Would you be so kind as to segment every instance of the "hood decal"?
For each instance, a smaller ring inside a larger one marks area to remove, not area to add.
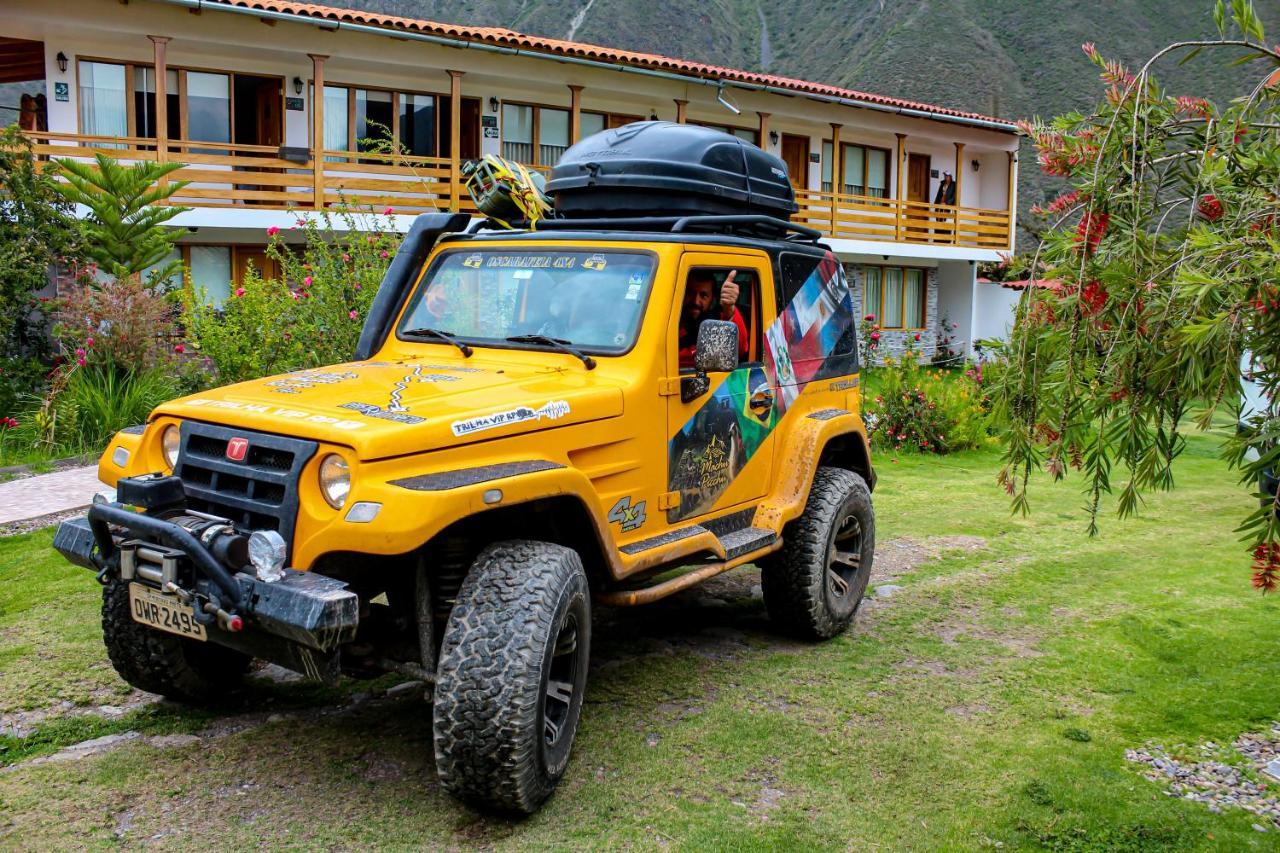
[[[521,406],[510,410],[453,422],[451,426],[454,436],[461,436],[522,422],[541,419],[556,420],[568,415],[571,410],[569,403],[562,400],[548,402],[536,410],[527,406]]]

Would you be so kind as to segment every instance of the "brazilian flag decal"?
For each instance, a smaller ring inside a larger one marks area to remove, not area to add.
[[[753,411],[751,407],[751,395],[757,391],[769,389],[766,374],[762,368],[756,367],[748,370],[738,370],[731,373],[725,383],[731,385],[729,393],[742,401],[736,413],[747,459],[751,458],[770,433],[776,424],[776,408],[772,405]]]

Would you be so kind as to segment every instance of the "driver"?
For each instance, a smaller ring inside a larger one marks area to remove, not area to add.
[[[713,310],[715,299],[715,285],[713,272],[706,270],[694,270],[690,274],[685,290],[679,324],[679,367],[684,368],[693,368],[699,326],[704,319],[720,319],[733,322],[738,327],[739,355],[741,361],[748,357],[749,343],[746,325],[736,305],[740,290],[736,280],[737,270],[730,271],[720,289],[718,303]]]

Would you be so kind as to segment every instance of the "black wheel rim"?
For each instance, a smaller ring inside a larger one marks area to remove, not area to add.
[[[543,705],[544,739],[546,746],[554,748],[560,744],[570,719],[579,678],[580,650],[578,620],[574,612],[567,612],[557,635],[550,664]]]
[[[862,570],[862,554],[863,536],[861,524],[852,512],[844,511],[834,527],[834,534],[828,550],[824,586],[832,602],[845,602],[861,588],[859,575]]]

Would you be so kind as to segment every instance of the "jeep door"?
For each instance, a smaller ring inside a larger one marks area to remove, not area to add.
[[[734,372],[710,374],[710,391],[686,402],[677,390],[668,397],[668,493],[678,493],[678,503],[667,510],[669,524],[701,516],[710,512],[753,503],[766,494],[771,476],[773,448],[772,433],[776,420],[777,389],[772,387],[763,361],[764,344],[762,332],[774,314],[775,291],[769,258],[757,253],[685,253],[680,264],[667,352],[669,376],[693,376],[692,368],[680,368],[682,304],[691,273],[710,274],[715,283],[710,315],[720,320],[719,298],[723,282],[732,270],[740,289],[736,307],[747,329],[747,351]],[[696,328],[688,328],[685,343],[696,336]]]

